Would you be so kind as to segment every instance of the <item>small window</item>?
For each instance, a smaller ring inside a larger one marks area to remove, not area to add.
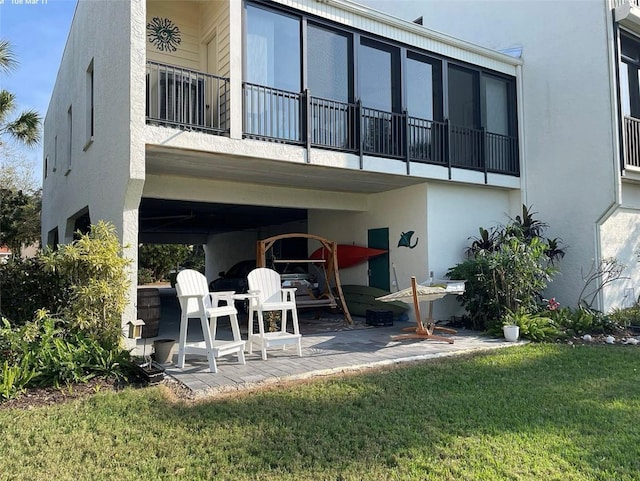
[[[52,172],[56,172],[57,170],[58,149],[58,138],[56,135],[54,138],[54,160],[52,170]]]
[[[94,134],[94,62],[92,58],[86,73],[86,139],[84,148],[85,152],[93,142]]]
[[[57,227],[48,232],[47,239],[47,246],[54,250],[57,250],[59,242],[58,228]]]
[[[73,130],[73,125],[72,106],[70,106],[68,110],[67,120],[68,134],[68,140],[67,163],[67,167],[65,175],[71,171],[72,162]]]
[[[49,160],[48,156],[45,156],[44,163],[44,170],[43,174],[45,179],[47,178],[48,172],[48,162]]]

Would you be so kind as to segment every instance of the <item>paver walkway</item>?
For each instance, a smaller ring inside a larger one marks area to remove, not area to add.
[[[217,392],[244,389],[275,382],[301,379],[368,368],[453,355],[514,345],[503,340],[490,338],[473,331],[459,330],[457,335],[452,336],[456,341],[452,344],[430,340],[412,340],[394,341],[390,337],[402,333],[401,329],[409,323],[397,323],[392,327],[380,327],[305,335],[302,339],[303,357],[298,357],[293,346],[284,351],[277,349],[268,350],[268,359],[263,361],[258,350],[246,356],[246,365],[239,364],[236,357],[217,358],[218,373],[209,373],[205,357],[188,356],[183,371],[170,364],[166,366],[166,373],[184,384],[198,395],[208,395]]]

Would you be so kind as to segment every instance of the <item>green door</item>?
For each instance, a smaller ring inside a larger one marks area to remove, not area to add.
[[[387,251],[387,253],[368,260],[368,265],[369,285],[371,286],[390,291],[390,278],[389,255]],[[384,249],[388,251],[389,247],[389,228],[368,229],[368,248]]]

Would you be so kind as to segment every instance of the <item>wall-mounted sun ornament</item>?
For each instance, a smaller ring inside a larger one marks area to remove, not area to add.
[[[178,46],[181,42],[180,30],[170,19],[155,17],[146,25],[148,39],[158,50],[162,51],[175,52]]]

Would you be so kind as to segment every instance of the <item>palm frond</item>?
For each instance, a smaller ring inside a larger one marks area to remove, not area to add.
[[[15,95],[5,90],[0,90],[0,125],[4,124],[8,115],[15,109]]]
[[[12,70],[16,67],[18,63],[14,55],[9,42],[6,40],[0,40],[0,72],[6,73]]]
[[[28,146],[32,146],[36,144],[40,141],[40,134],[41,118],[40,114],[33,110],[28,110],[21,113],[19,117],[6,125],[6,131],[16,139]]]

